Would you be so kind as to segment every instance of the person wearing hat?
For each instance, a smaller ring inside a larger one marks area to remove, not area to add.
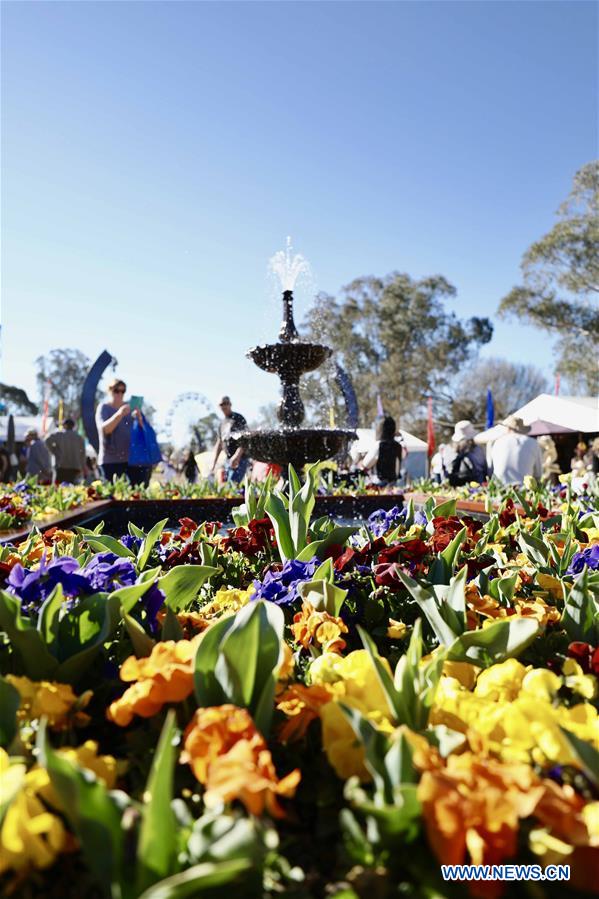
[[[218,437],[214,449],[214,456],[210,474],[214,473],[220,453],[224,450],[227,458],[225,466],[225,474],[227,479],[235,483],[241,482],[248,467],[249,461],[242,448],[235,446],[233,438],[235,433],[247,429],[247,422],[243,415],[233,411],[230,397],[225,395],[221,399],[219,405],[224,417],[219,424]]]
[[[43,440],[40,439],[38,431],[34,429],[30,429],[25,435],[26,461],[26,475],[36,475],[41,484],[50,484],[52,480],[52,463],[50,454]]]
[[[537,441],[529,436],[530,426],[526,426],[521,418],[514,415],[510,415],[500,423],[507,429],[505,434],[498,438],[494,443],[491,450],[491,458],[494,477],[504,484],[522,484],[525,477],[532,476],[539,480],[542,475],[542,451]]]
[[[54,457],[56,470],[56,483],[79,483],[84,475],[86,464],[85,441],[75,430],[75,421],[71,418],[67,418],[64,422],[64,429],[53,432],[46,440],[46,445]]]
[[[484,449],[473,442],[477,432],[469,420],[460,420],[455,424],[451,442],[451,446],[445,448],[442,458],[444,475],[452,486],[461,486],[472,482],[481,483],[485,481],[488,475],[488,470]]]

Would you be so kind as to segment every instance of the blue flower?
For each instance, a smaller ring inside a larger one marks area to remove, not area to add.
[[[136,581],[136,571],[133,562],[129,559],[118,556],[110,551],[97,553],[83,570],[83,574],[89,579],[94,592],[110,592],[121,587],[133,585]]]
[[[119,537],[119,542],[124,545],[128,549],[137,552],[142,544],[142,538],[132,535],[127,534]]]
[[[314,559],[308,562],[303,562],[296,560],[290,560],[284,563],[282,570],[278,571],[268,571],[262,582],[254,581],[255,592],[251,600],[264,599],[274,602],[279,605],[286,606],[291,605],[298,597],[298,587],[301,583],[311,580],[319,564],[318,560]]]
[[[94,592],[91,581],[80,568],[76,559],[68,556],[64,556],[47,563],[44,555],[41,560],[38,568],[33,570],[24,569],[20,564],[15,565],[8,578],[8,591],[20,598],[23,611],[27,614],[37,611],[39,607],[52,592],[57,584],[61,584],[65,596],[71,598]]]
[[[388,531],[401,520],[405,519],[406,510],[402,509],[395,505],[393,508],[388,511],[381,509],[375,511],[368,517],[367,524],[368,528],[376,537],[384,535]]]
[[[599,570],[599,544],[594,544],[573,555],[567,574],[579,574],[583,571],[585,567],[595,571]]]

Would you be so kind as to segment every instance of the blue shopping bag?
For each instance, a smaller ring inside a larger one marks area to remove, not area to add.
[[[134,419],[131,430],[128,464],[132,466],[137,465],[145,466],[157,464],[162,458],[155,431],[144,417],[142,426],[138,420]]]

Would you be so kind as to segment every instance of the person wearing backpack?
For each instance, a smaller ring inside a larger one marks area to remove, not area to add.
[[[485,452],[483,448],[474,443],[476,432],[470,420],[462,420],[455,423],[451,447],[447,448],[443,458],[443,467],[445,479],[449,481],[451,486],[462,486],[472,482],[481,483],[488,478],[488,470]]]

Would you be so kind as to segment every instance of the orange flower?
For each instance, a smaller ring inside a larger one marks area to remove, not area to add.
[[[305,734],[311,722],[319,716],[321,707],[332,699],[333,694],[326,686],[316,684],[308,687],[298,683],[290,686],[279,698],[276,708],[287,716],[287,720],[280,727],[277,734],[279,740],[284,743],[291,742],[301,739]]]
[[[190,764],[196,777],[206,788],[204,799],[208,807],[239,799],[251,814],[261,815],[265,808],[274,817],[284,817],[284,811],[276,798],[293,796],[301,775],[297,769],[279,781],[267,745],[248,712],[230,704],[197,710],[192,721],[185,731],[185,741],[181,761]]]
[[[153,648],[150,656],[139,659],[132,655],[121,665],[120,676],[124,682],[135,682],[121,697],[110,705],[107,714],[108,718],[120,726],[127,726],[136,714],[142,717],[153,717],[166,703],[183,701],[193,692],[194,656],[202,636],[200,634],[191,640],[165,641],[157,643]]]
[[[347,645],[340,635],[349,631],[341,618],[335,617],[324,611],[317,611],[308,600],[303,600],[301,611],[294,616],[294,623],[291,627],[295,639],[305,649],[314,646],[329,652],[341,652]]]
[[[507,765],[492,759],[480,758],[469,752],[459,756],[449,755],[445,769],[424,772],[418,788],[418,797],[421,803],[429,842],[441,863],[458,864],[463,862],[467,851],[473,864],[496,864],[516,855],[519,820],[527,817],[533,812],[544,790],[529,765],[523,764]]]
[[[191,639],[196,635],[207,629],[213,622],[204,617],[204,615],[198,612],[190,611],[188,612],[177,613],[176,618],[186,639]],[[166,610],[160,610],[156,617],[158,624],[162,626],[166,617]]]
[[[227,752],[240,739],[251,739],[257,737],[262,740],[248,711],[231,704],[225,704],[221,706],[198,709],[184,732],[184,750],[181,756],[181,761],[190,765],[196,778],[202,783],[206,782],[208,766],[217,757]]]

